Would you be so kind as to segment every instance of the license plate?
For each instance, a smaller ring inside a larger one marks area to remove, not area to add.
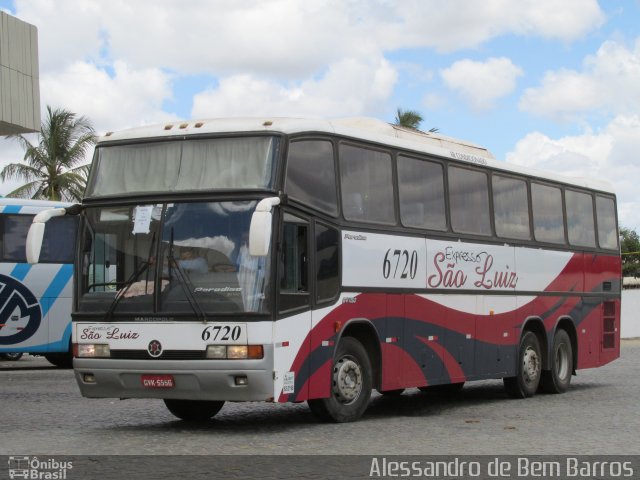
[[[175,383],[173,375],[142,375],[141,378],[142,384],[144,388],[160,389],[165,388],[175,388]]]

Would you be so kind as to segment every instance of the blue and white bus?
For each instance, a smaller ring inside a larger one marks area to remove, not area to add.
[[[72,357],[70,352],[73,263],[78,218],[68,216],[53,219],[45,235],[40,264],[30,265],[26,262],[25,251],[26,237],[34,216],[42,210],[59,207],[69,207],[69,203],[9,198],[0,198],[0,357],[6,360],[18,360],[23,353],[44,355],[47,360],[59,367],[71,367]]]

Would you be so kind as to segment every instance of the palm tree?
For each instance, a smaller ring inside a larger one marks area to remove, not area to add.
[[[418,130],[423,118],[419,112],[412,110],[404,110],[398,107],[395,122],[396,125],[411,129]]]
[[[90,164],[81,164],[96,140],[95,132],[91,124],[84,116],[78,117],[75,113],[59,108],[54,110],[47,105],[47,116],[43,121],[41,132],[38,135],[38,144],[34,145],[22,135],[10,136],[19,142],[25,151],[23,163],[13,163],[4,167],[0,173],[0,179],[4,181],[10,179],[21,180],[28,182],[6,195],[10,197],[74,201],[80,201],[85,187]]]
[[[403,127],[414,130],[419,130],[420,124],[422,123],[423,119],[422,115],[416,111],[412,110],[404,110],[398,107],[395,121],[395,125]],[[434,133],[438,132],[438,128],[433,127],[429,131],[430,133]]]

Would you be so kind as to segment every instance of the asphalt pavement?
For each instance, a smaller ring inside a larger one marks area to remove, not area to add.
[[[269,454],[452,455],[556,455],[632,455],[640,453],[640,418],[638,414],[640,341],[623,341],[621,358],[601,368],[579,371],[567,393],[560,395],[540,395],[524,400],[510,400],[504,392],[501,381],[470,382],[458,395],[442,396],[411,389],[395,399],[375,394],[368,409],[360,421],[348,424],[319,423],[304,404],[227,403],[213,420],[197,425],[187,424],[174,418],[159,400],[84,399],[80,394],[71,370],[56,369],[43,358],[27,356],[17,362],[0,361],[0,423],[3,433],[0,439],[0,455],[35,454],[62,455],[243,455]]]

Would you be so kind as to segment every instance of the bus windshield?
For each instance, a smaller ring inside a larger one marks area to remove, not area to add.
[[[211,314],[268,313],[268,306],[265,300],[268,276],[268,257],[253,257],[248,254],[248,231],[256,201],[233,201],[235,202],[169,203],[120,207],[103,207],[87,208],[82,236],[82,273],[79,289],[79,311],[98,312],[113,315],[140,312],[170,314],[188,314],[199,317]]]
[[[98,148],[86,193],[87,197],[114,195],[128,195],[132,193],[195,191],[219,189],[246,189],[271,188],[273,180],[274,157],[277,153],[278,138],[269,136],[253,136],[209,139],[157,141],[126,145],[103,146]]]

